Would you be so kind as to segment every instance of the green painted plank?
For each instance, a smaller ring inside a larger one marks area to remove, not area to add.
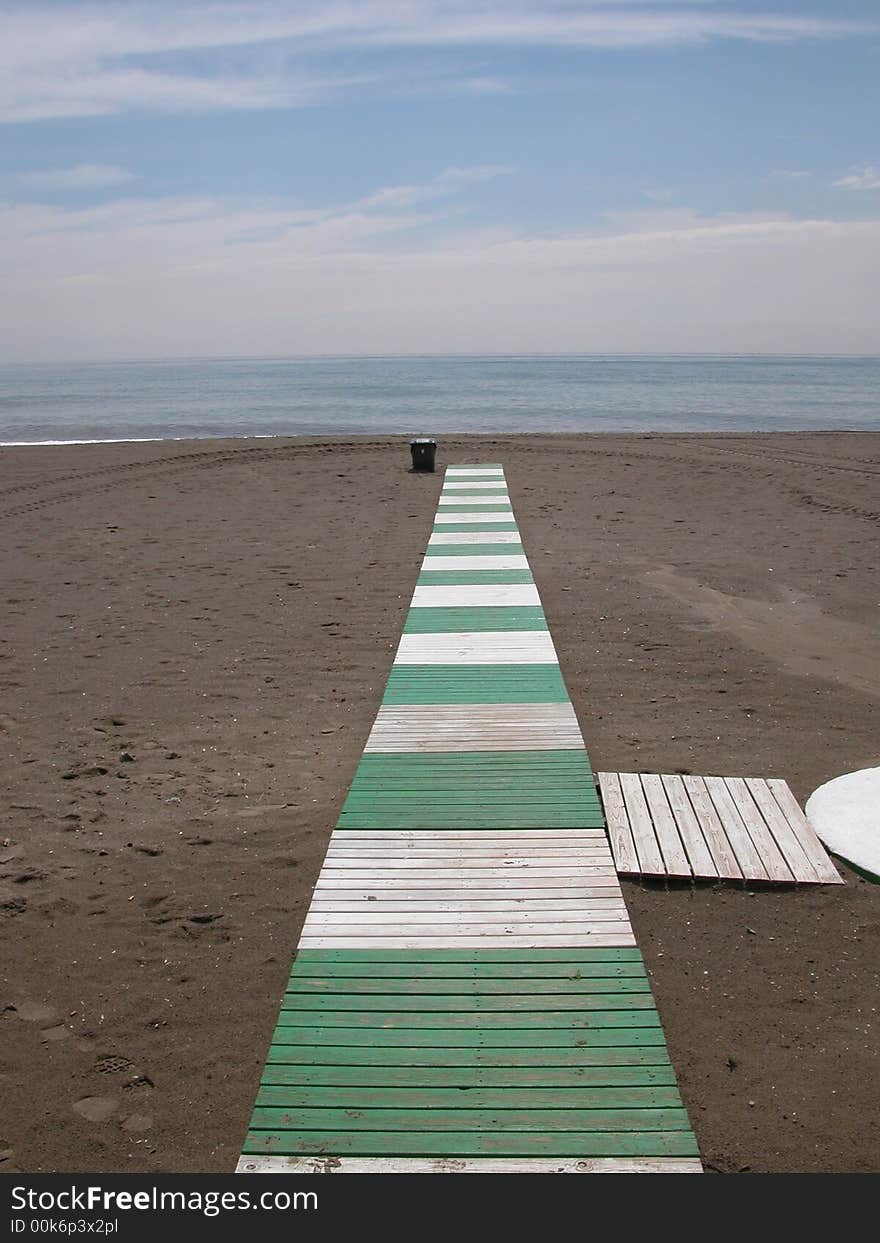
[[[267,1063],[261,1081],[263,1087],[295,1086],[317,1088],[322,1086],[353,1087],[488,1089],[514,1088],[521,1089],[551,1089],[568,1094],[569,1089],[603,1089],[674,1088],[677,1092],[674,1069],[670,1066],[580,1066],[564,1067],[553,1065],[541,1067],[468,1066],[278,1065]]]
[[[418,978],[414,975],[410,979],[364,978],[354,979],[328,975],[323,978],[304,978],[292,975],[286,993],[287,997],[312,995],[329,996],[388,996],[407,995],[423,1000],[431,996],[471,999],[479,997],[548,997],[548,1005],[552,1009],[556,998],[629,994],[649,994],[649,984],[646,976],[624,979],[618,978],[482,979],[469,980],[455,979]],[[462,914],[462,921],[470,917]]]
[[[415,607],[410,609],[404,628],[404,634],[467,632],[535,631],[548,629],[546,618],[541,606],[489,606],[485,607]]]
[[[471,521],[458,522],[452,521],[440,523],[436,523],[432,530],[433,534],[444,534],[459,532],[497,532],[502,531],[509,532],[518,530],[517,524],[513,521],[495,522],[487,522],[483,520],[475,519]],[[510,548],[515,545],[506,545]]]
[[[591,814],[585,810],[571,810],[550,807],[543,815],[540,809],[531,814],[525,812],[521,815],[493,813],[477,818],[472,813],[457,812],[453,809],[426,809],[422,811],[400,809],[396,811],[383,810],[382,814],[373,816],[353,810],[340,820],[340,827],[355,830],[369,830],[383,828],[406,830],[427,830],[469,828],[475,830],[504,828],[509,830],[543,828],[576,829],[602,827],[602,816],[597,812]]]
[[[447,556],[464,557],[488,555],[524,555],[523,545],[518,542],[507,543],[488,541],[484,543],[463,543],[459,544],[445,543],[429,545],[425,552],[425,557],[429,559],[438,556]]]
[[[475,665],[471,666],[449,665],[426,666],[408,665],[392,667],[382,701],[384,705],[443,703],[510,703],[567,702],[569,697],[559,667],[555,665]]]
[[[300,1027],[310,1028],[319,1023],[323,1028],[339,1027],[386,1032],[393,1030],[402,1031],[441,1030],[445,1036],[458,1031],[472,1031],[488,1036],[500,1031],[532,1032],[557,1029],[584,1030],[622,1028],[650,1028],[659,1026],[659,1018],[653,1005],[646,1009],[622,1009],[559,1011],[546,1012],[542,1010],[507,1012],[474,1011],[462,1012],[409,1012],[402,1010],[363,1013],[353,1010],[280,1010],[277,1029]]]
[[[550,1022],[563,1015],[567,1017],[593,1011],[624,1012],[654,1010],[653,996],[648,992],[633,993],[485,995],[412,994],[408,993],[365,995],[357,993],[332,993],[326,996],[299,992],[286,992],[282,1004],[280,1022],[287,1022],[287,1017],[297,1013],[310,1023],[315,1015],[334,1014],[381,1016],[389,1012],[412,1015],[428,1025],[436,1025],[442,1021],[427,1016],[448,1014],[453,1022],[460,1021],[460,1016],[490,1014],[501,1021],[500,1016],[509,1016],[513,1024],[515,1016],[526,1014],[543,1016]]]
[[[453,502],[451,496],[442,498],[438,506],[438,513],[453,513],[457,510],[461,510],[467,513],[512,513],[511,502],[506,500],[479,501],[474,497],[462,496]]]
[[[336,963],[348,965],[354,963],[380,963],[405,965],[422,964],[461,964],[479,966],[490,964],[521,964],[529,966],[539,963],[583,964],[628,963],[642,964],[641,951],[636,947],[618,947],[523,949],[495,947],[483,949],[429,949],[414,951],[371,949],[342,949],[338,950],[302,949],[298,951],[296,963]]]
[[[666,1046],[660,1024],[653,1027],[603,1027],[596,1025],[587,1028],[505,1029],[487,1026],[482,1029],[459,1029],[450,1027],[418,1030],[413,1028],[352,1026],[347,1028],[326,1025],[309,1028],[291,1025],[278,1025],[272,1037],[272,1045],[306,1044],[313,1045],[354,1046],[459,1049],[534,1049],[537,1042],[543,1048],[584,1049],[594,1046],[624,1049],[633,1046]]]
[[[245,1142],[244,1155],[427,1156],[505,1156],[518,1157],[563,1156],[580,1157],[698,1157],[697,1143],[688,1131],[631,1133],[627,1132],[489,1132],[462,1131],[456,1132],[361,1132],[350,1130],[344,1126],[336,1132],[282,1131],[278,1132],[251,1130]]]
[[[398,1131],[429,1131],[436,1134],[446,1131],[514,1132],[614,1132],[689,1131],[689,1121],[683,1108],[659,1109],[499,1109],[457,1108],[452,1110],[391,1108],[346,1109],[301,1107],[294,1110],[270,1107],[255,1107],[250,1128],[254,1130],[279,1130],[288,1126],[302,1132],[320,1130],[381,1131],[386,1134]]]
[[[341,1086],[274,1085],[260,1087],[255,1109],[277,1110],[338,1109],[408,1111],[442,1110],[449,1111],[500,1110],[522,1112],[528,1110],[553,1110],[572,1118],[575,1111],[595,1111],[602,1123],[601,1129],[612,1129],[605,1124],[608,1111],[655,1110],[664,1112],[663,1129],[671,1129],[664,1111],[682,1112],[681,1100],[676,1087],[632,1087],[528,1088],[507,1086],[494,1088],[478,1087],[468,1088],[391,1085],[379,1087],[352,1084]]]
[[[530,585],[534,582],[532,574],[528,569],[516,570],[463,570],[424,570],[417,579],[417,585],[423,586],[434,585],[453,585],[458,586],[481,585]]]
[[[579,988],[596,988],[625,980],[646,981],[647,977],[642,963],[636,960],[562,961],[499,961],[486,951],[487,961],[463,962],[431,959],[431,951],[413,952],[412,956],[402,961],[376,962],[367,950],[365,960],[355,957],[359,951],[351,950],[351,957],[310,959],[304,955],[323,951],[301,951],[294,962],[290,977],[291,983],[304,984],[320,981],[322,986],[382,988],[385,984],[422,985],[427,989],[459,987],[499,989],[532,986],[537,989],[545,987],[568,991]],[[325,951],[343,956],[346,951]]]
[[[586,1068],[599,1074],[627,1071],[631,1068],[671,1068],[662,1033],[640,1029],[626,1033],[627,1043],[608,1044],[606,1031],[597,1032],[588,1045],[581,1041],[571,1047],[543,1043],[541,1048],[515,1046],[474,1048],[470,1047],[383,1045],[368,1040],[358,1044],[306,1044],[297,1039],[298,1029],[287,1029],[286,1040],[272,1045],[267,1056],[266,1074],[275,1073],[274,1067],[346,1067],[363,1069],[371,1067],[397,1073],[408,1067],[420,1074],[432,1068],[440,1070],[510,1072],[514,1070],[579,1074]]]
[[[604,823],[585,750],[577,749],[540,752],[480,752],[415,755],[363,755],[337,823],[340,828],[432,828],[477,826],[554,828],[559,827],[603,827]]]

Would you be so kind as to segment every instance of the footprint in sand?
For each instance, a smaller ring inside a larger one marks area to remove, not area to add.
[[[118,1098],[107,1096],[89,1096],[76,1101],[72,1106],[73,1110],[83,1118],[89,1121],[98,1123],[107,1121],[116,1111],[119,1106]]]
[[[153,1123],[153,1119],[150,1115],[142,1114],[132,1114],[121,1123],[122,1130],[131,1134],[137,1134],[144,1133],[152,1127]]]
[[[16,1002],[14,1008],[19,1018],[23,1021],[36,1024],[43,1029],[55,1027],[61,1023],[61,1016],[57,1008],[47,1004],[27,1001]]]

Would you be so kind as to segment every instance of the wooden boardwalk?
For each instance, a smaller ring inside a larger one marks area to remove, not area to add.
[[[616,870],[621,874],[660,877],[747,881],[783,884],[839,884],[844,883],[783,779],[776,779],[621,773],[598,773]]]
[[[646,973],[627,917],[592,772],[510,506],[501,467],[449,467],[407,620],[381,707],[327,850],[273,1037],[239,1169],[243,1172],[435,1171],[697,1172],[701,1169],[693,1133],[680,1098]]]

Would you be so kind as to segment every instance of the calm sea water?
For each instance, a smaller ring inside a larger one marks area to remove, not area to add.
[[[281,435],[439,434],[453,432],[702,431],[843,429],[880,430],[880,358],[728,356],[614,356],[243,359],[0,366],[0,443]]]

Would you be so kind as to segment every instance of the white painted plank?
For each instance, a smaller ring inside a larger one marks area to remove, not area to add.
[[[327,886],[316,888],[312,898],[314,904],[367,902],[419,904],[435,903],[448,904],[450,910],[455,903],[486,905],[488,909],[503,909],[502,903],[521,904],[525,902],[546,903],[548,910],[584,901],[614,903],[622,901],[620,887],[615,885],[591,883],[555,889],[523,886],[483,889],[449,885],[439,888],[425,887],[415,884],[409,887],[386,889],[380,885],[368,888]]]
[[[524,924],[528,930],[549,932],[564,931],[561,925],[576,924],[587,927],[600,924],[619,923],[628,919],[625,908],[607,911],[603,908],[582,907],[541,913],[525,905],[521,908],[508,911],[476,910],[464,920],[459,912],[445,912],[436,908],[425,911],[409,908],[402,912],[391,911],[385,906],[353,912],[329,912],[313,908],[308,912],[303,927],[304,932],[329,931],[333,926],[344,930],[350,927],[368,933],[378,927],[379,932],[394,931],[392,925],[405,925],[420,929],[436,927],[455,932],[459,931],[478,930],[480,926],[503,925],[513,930],[516,925]]]
[[[559,664],[549,631],[525,631],[517,632],[487,631],[483,632],[457,632],[441,634],[403,634],[394,660],[396,665],[457,664]]]
[[[597,776],[601,790],[604,812],[617,871],[623,874],[639,874],[639,864],[617,773],[599,772]]]
[[[506,485],[503,478],[497,478],[489,480],[467,479],[446,479],[443,484],[441,495],[449,491],[465,490],[470,491],[494,491],[498,489],[506,490]]]
[[[672,1158],[474,1158],[442,1157],[435,1158],[306,1156],[242,1156],[235,1172],[241,1174],[353,1174],[364,1173],[387,1174],[462,1174],[475,1173],[530,1174],[701,1174],[703,1169],[698,1159]]]
[[[743,875],[708,792],[702,777],[688,774],[682,777],[682,782],[702,831],[707,847],[710,852],[720,878],[731,879],[741,879]]]
[[[641,774],[640,778],[643,791],[667,873],[670,877],[689,878],[692,874],[690,865],[678,831],[675,819],[669,805],[661,778],[655,774]]]
[[[511,503],[506,488],[502,486],[496,487],[489,491],[479,491],[475,489],[483,485],[476,484],[466,488],[462,485],[452,485],[452,489],[458,487],[463,490],[452,490],[448,487],[441,491],[438,503],[438,508],[447,506],[451,504],[474,507],[498,502],[509,507]]]
[[[662,774],[661,778],[672,812],[694,876],[709,879],[718,877],[718,872],[682,782],[681,775]]]
[[[665,875],[666,869],[645,799],[638,773],[619,773],[618,775],[639,863],[639,870],[642,875]]]
[[[530,855],[507,853],[468,856],[464,859],[460,856],[436,854],[428,856],[404,854],[363,856],[359,853],[352,854],[328,853],[324,866],[327,870],[363,870],[384,861],[388,871],[421,870],[428,868],[435,870],[450,869],[454,870],[482,868],[502,869],[508,871],[541,867],[576,867],[580,862],[585,866],[610,866],[611,855],[603,850],[580,854],[536,852]]]
[[[529,565],[527,559],[524,555],[512,554],[508,556],[503,555],[443,556],[427,556],[423,559],[421,572],[442,571],[455,571],[463,576],[474,571],[503,570],[529,571]]]
[[[760,856],[753,843],[722,778],[712,776],[704,778],[706,788],[713,803],[731,847],[736,857],[745,879],[750,880],[767,880],[768,876]]]
[[[493,512],[465,510],[459,511],[448,510],[444,512],[438,511],[435,517],[435,525],[454,523],[468,524],[473,523],[486,523],[490,524],[507,523],[513,521],[512,511],[498,513]],[[488,539],[483,542],[490,542]],[[484,535],[489,533],[484,531]]]
[[[477,475],[504,477],[504,471],[503,467],[490,466],[455,466],[451,465],[446,468],[446,478],[461,477],[467,477]]]
[[[501,874],[469,876],[423,873],[416,875],[389,875],[381,870],[374,871],[365,877],[320,874],[314,891],[337,889],[367,889],[371,891],[406,889],[413,892],[420,888],[440,889],[445,888],[465,890],[474,889],[484,892],[507,889],[520,890],[542,888],[558,892],[568,888],[577,889],[585,886],[596,887],[603,886],[618,887],[616,871],[591,869],[588,873],[573,875],[570,869],[562,871],[562,875],[537,875],[533,872],[525,877]]]
[[[481,849],[475,846],[464,850],[441,846],[431,848],[416,846],[384,847],[378,843],[371,847],[354,847],[348,844],[329,846],[326,857],[328,861],[336,859],[345,860],[381,859],[391,861],[399,859],[429,860],[440,859],[453,861],[457,864],[489,859],[500,862],[515,859],[577,860],[582,859],[610,858],[610,853],[602,843],[595,842],[589,846],[560,846],[550,847],[537,845],[531,849],[519,847],[487,846]]]
[[[613,948],[634,947],[636,943],[631,928],[621,932],[587,933],[572,930],[564,935],[508,934],[497,936],[491,934],[451,936],[323,936],[304,936],[299,943],[300,949],[397,949],[404,950],[437,949],[546,948]]]
[[[447,753],[579,750],[583,744],[578,738],[542,733],[524,734],[511,731],[507,734],[493,736],[471,731],[470,733],[443,737],[432,736],[418,737],[413,732],[398,738],[378,735],[370,740],[365,750],[372,754],[436,754]]]
[[[527,865],[517,863],[509,866],[464,867],[449,869],[419,866],[415,870],[416,880],[441,880],[446,876],[452,876],[457,880],[499,880],[505,878],[529,881],[533,878],[566,878],[572,875],[582,883],[591,883],[594,876],[608,873],[607,864],[582,864],[576,867],[569,865],[558,867],[551,866]],[[322,869],[321,880],[345,879],[358,882],[362,887],[364,882],[374,883],[380,881],[385,883],[397,879],[401,880],[414,875],[414,871],[395,862],[386,868],[364,866],[344,868],[333,865]]]
[[[490,544],[521,544],[521,537],[519,531],[477,532],[435,532],[429,536],[428,544],[429,548],[445,545]]]
[[[796,881],[800,883],[819,883],[819,876],[769,788],[765,779],[757,778],[745,778],[745,783],[758,806]]]
[[[413,594],[411,608],[426,608],[536,607],[540,605],[540,598],[535,584],[473,584],[469,585],[417,585]]]
[[[469,830],[455,829],[451,830],[437,829],[424,830],[370,829],[359,830],[335,828],[331,836],[331,840],[365,841],[370,840],[430,841],[441,842],[478,842],[482,841],[523,842],[556,839],[566,842],[578,842],[593,839],[605,840],[605,832],[601,829],[515,829],[507,830],[477,829]]]
[[[385,721],[405,724],[409,722],[425,723],[433,719],[439,727],[461,728],[469,725],[520,725],[526,727],[536,725],[549,730],[560,727],[569,727],[577,722],[572,705],[565,701],[542,703],[506,703],[396,704],[383,705],[376,716]]]
[[[742,778],[724,778],[725,784],[754,845],[760,856],[763,865],[770,880],[781,883],[792,883],[794,878],[770,830]]]
[[[786,782],[780,779],[767,779],[767,785],[807,856],[814,867],[821,883],[844,883],[797,802]]]
[[[620,919],[628,918],[627,906],[614,894],[609,895],[603,890],[595,890],[592,897],[573,899],[522,898],[502,899],[388,899],[371,895],[353,899],[333,899],[315,898],[309,909],[310,913],[379,911],[385,912],[496,912],[541,911],[566,912],[577,911],[606,916],[610,914]]]
[[[571,705],[563,703],[526,705],[394,705],[381,708],[368,738],[365,749],[366,753],[583,749],[583,739]]]

